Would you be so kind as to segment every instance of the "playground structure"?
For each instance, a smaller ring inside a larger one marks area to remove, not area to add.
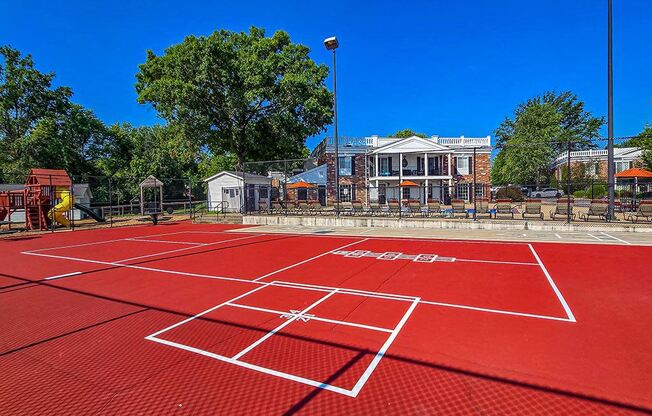
[[[67,215],[74,205],[74,198],[72,194],[72,181],[66,170],[56,169],[31,169],[25,181],[25,188],[21,190],[8,191],[0,193],[0,221],[11,222],[11,215],[20,210],[25,212],[25,230],[46,230],[53,226],[53,222],[66,227],[70,227],[70,221]]]

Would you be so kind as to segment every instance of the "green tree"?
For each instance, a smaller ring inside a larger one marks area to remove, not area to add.
[[[20,52],[10,46],[0,46],[0,149],[0,160],[3,166],[15,166],[16,162],[28,156],[32,148],[24,142],[42,119],[59,115],[67,110],[70,106],[71,89],[64,87],[52,88],[52,81],[55,73],[43,73],[35,68],[31,55],[22,56]]]
[[[563,93],[548,92],[518,105],[513,118],[506,118],[495,131],[496,147],[500,151],[493,162],[499,166],[492,170],[492,180],[499,180],[505,183],[536,184],[538,185],[547,179],[552,161],[556,155],[566,150],[570,141],[572,151],[595,147],[592,141],[599,137],[599,129],[604,123],[603,118],[594,117],[584,109],[584,103],[578,100],[577,96],[568,91]]]
[[[389,137],[402,138],[407,138],[415,136],[423,138],[427,138],[427,135],[423,133],[417,133],[410,129],[404,129],[396,132]]]
[[[136,86],[139,102],[151,104],[163,118],[172,123],[179,123],[199,143],[219,150],[218,154],[233,154],[241,167],[246,160],[290,158],[301,154],[307,137],[321,132],[332,120],[333,96],[325,86],[328,69],[325,65],[318,65],[308,57],[309,49],[302,45],[292,43],[287,32],[279,31],[266,38],[264,30],[252,27],[248,33],[222,30],[205,37],[188,36],[182,43],[169,47],[161,57],[148,50],[146,62],[140,66]]]

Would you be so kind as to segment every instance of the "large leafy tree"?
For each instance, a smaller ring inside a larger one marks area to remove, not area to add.
[[[146,62],[140,66],[136,86],[139,102],[151,104],[163,118],[172,123],[181,125],[189,136],[219,153],[233,155],[241,167],[246,160],[288,158],[300,155],[307,137],[322,132],[332,119],[332,95],[324,84],[329,71],[326,66],[317,64],[309,58],[309,48],[292,42],[287,32],[279,31],[267,38],[263,29],[251,28],[249,33],[222,30],[205,37],[188,36],[182,43],[169,47],[161,57],[148,50]]]
[[[9,46],[0,46],[0,149],[0,168],[23,175],[30,167],[55,168],[65,169],[72,174],[95,173],[94,161],[102,156],[105,143],[111,140],[110,133],[101,121],[95,117],[91,111],[71,103],[72,90],[66,87],[52,87],[54,73],[44,73],[35,68],[31,55],[23,56],[19,51]]]
[[[652,125],[646,125],[641,133],[636,136],[629,139],[625,141],[616,147],[637,147],[643,150],[642,158],[643,160],[643,167],[649,170],[652,170]]]
[[[547,92],[543,95],[528,100],[517,107],[513,118],[506,118],[495,131],[496,147],[499,151],[492,168],[492,180],[497,183],[539,184],[547,178],[554,157],[568,148],[569,143],[572,150],[579,150],[594,147],[593,140],[599,137],[599,130],[604,123],[603,118],[594,116],[584,108],[584,103],[570,92]]]

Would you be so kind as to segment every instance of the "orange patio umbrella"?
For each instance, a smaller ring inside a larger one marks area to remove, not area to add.
[[[632,168],[625,170],[616,174],[615,177],[618,178],[652,178],[652,172],[639,168]]]
[[[293,183],[287,186],[288,189],[309,188],[315,188],[316,186],[317,185],[300,180],[300,181]]]
[[[420,186],[416,183],[412,181],[408,180],[405,180],[401,182],[399,186],[404,187],[418,187]]]

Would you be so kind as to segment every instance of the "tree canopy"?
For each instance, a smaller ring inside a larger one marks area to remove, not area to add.
[[[593,140],[599,138],[599,131],[604,122],[603,117],[595,117],[584,108],[584,103],[575,95],[567,91],[562,93],[548,92],[518,105],[512,118],[507,117],[495,131],[496,147],[499,151],[492,168],[492,182],[499,183],[539,184],[547,179],[554,157],[568,148],[569,142],[572,150],[580,150],[595,147]]]
[[[216,154],[234,155],[241,167],[246,160],[292,158],[302,153],[306,138],[322,131],[331,123],[333,96],[324,84],[329,71],[325,65],[318,65],[308,57],[309,48],[293,43],[286,32],[278,31],[266,38],[264,30],[252,27],[248,33],[221,30],[202,37],[188,36],[182,43],[169,47],[161,57],[148,50],[146,62],[140,66],[136,86],[139,102],[151,104],[162,117],[170,123],[181,125],[190,137],[213,150],[220,149]]]
[[[429,137],[426,134],[422,133],[417,133],[410,129],[403,129],[396,132],[389,137],[402,138],[407,138],[415,136],[423,138]]]

